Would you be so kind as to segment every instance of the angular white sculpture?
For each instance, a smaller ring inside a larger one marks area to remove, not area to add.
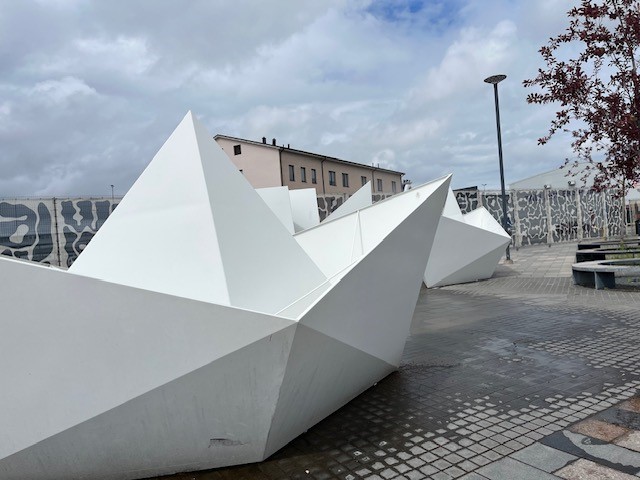
[[[511,239],[510,237],[488,211],[482,206],[467,214],[462,214],[453,192],[449,191],[442,217],[440,221],[431,253],[424,276],[424,282],[427,287],[442,286],[475,281],[488,278],[492,276]]]
[[[371,182],[369,181],[358,190],[341,205],[327,216],[325,220],[338,218],[373,204],[372,203]]]
[[[443,208],[449,181],[448,177],[317,227],[304,241],[292,236],[235,168],[206,131],[189,112],[72,268],[66,271],[0,257],[0,275],[7,297],[0,322],[0,381],[5,387],[0,395],[0,474],[2,480],[129,479],[261,461],[398,367],[435,230]],[[322,245],[334,231],[349,242],[339,246],[340,262],[325,262],[337,240]]]

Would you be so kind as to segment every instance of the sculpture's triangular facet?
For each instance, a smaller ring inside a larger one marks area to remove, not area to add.
[[[320,223],[317,199],[317,194],[314,188],[298,189],[290,190],[289,193],[291,202],[292,214],[295,231],[299,232],[306,229],[314,227]]]
[[[0,368],[0,381],[13,386],[0,397],[0,459],[4,458],[91,419],[124,403],[222,358],[253,343],[295,324],[291,320],[109,283],[11,259],[0,258],[0,280],[30,287],[16,290],[12,295],[22,314],[3,317],[0,339],[0,363],[13,368]],[[67,292],[72,292],[81,301],[69,302]],[[40,332],[32,335],[25,342],[25,329]],[[38,291],[39,302],[30,301],[33,291]],[[284,366],[285,361],[281,352],[276,356]],[[182,412],[187,415],[188,408],[183,404]]]
[[[325,278],[314,264],[296,244],[290,234],[198,121],[189,112],[72,267],[71,272],[109,281],[184,297],[267,312],[275,312],[324,282]]]
[[[463,215],[461,211],[453,191],[449,189],[447,196],[447,200],[443,212],[443,216],[459,221],[463,221]]]
[[[366,207],[372,205],[371,182],[369,181],[357,191],[335,210],[328,215],[327,219],[335,219]]]
[[[424,282],[428,287],[441,286],[474,281],[491,277],[507,245],[510,241],[510,237],[483,206],[467,214],[462,214],[452,191],[450,191],[447,200],[438,228],[432,251],[424,275]]]
[[[295,232],[293,220],[291,200],[288,187],[271,187],[255,189],[262,199],[292,235]]]

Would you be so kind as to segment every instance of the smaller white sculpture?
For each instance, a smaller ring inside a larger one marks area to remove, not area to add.
[[[428,262],[424,277],[424,282],[427,287],[432,287],[471,282],[491,277],[511,238],[493,217],[483,206],[467,214],[462,214],[453,192],[450,189],[443,213],[439,223],[433,246]]]

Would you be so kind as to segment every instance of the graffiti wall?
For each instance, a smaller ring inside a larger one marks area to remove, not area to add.
[[[348,197],[347,195],[325,195],[321,194],[317,196],[317,202],[319,211],[320,221],[322,221],[331,213],[344,203]],[[392,196],[394,194],[386,194],[382,193],[380,194],[372,194],[372,199],[373,203]]]
[[[605,236],[614,237],[622,234],[623,226],[623,210],[622,199],[618,198],[615,191],[599,192],[578,189],[560,190],[546,189],[548,190],[520,190],[507,192],[508,198],[508,223],[511,228],[513,243],[517,246],[580,240],[584,238],[601,237]],[[482,204],[502,224],[502,205],[500,192],[485,192],[478,190],[462,190],[455,193],[462,212],[467,213]]]
[[[108,198],[80,198],[4,199],[0,200],[0,253],[10,256],[65,268],[69,267],[108,217],[120,199],[114,199]]]
[[[0,199],[0,254],[66,268],[70,266],[116,207],[121,198],[100,197],[96,198],[82,198]],[[623,228],[623,208],[622,199],[616,197],[615,192],[601,192],[574,190],[521,190],[508,192],[508,219],[512,232],[513,241],[516,246],[579,240],[584,238],[621,235]],[[456,191],[456,196],[461,209],[466,213],[481,205],[488,209],[497,221],[502,222],[502,205],[499,192],[484,192],[477,190]],[[323,220],[347,199],[341,195],[319,195],[317,199],[320,219]],[[387,198],[390,194],[374,194],[372,198],[374,202]]]

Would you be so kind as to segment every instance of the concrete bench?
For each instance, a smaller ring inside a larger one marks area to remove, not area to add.
[[[616,287],[616,277],[640,277],[640,259],[622,259],[620,260],[605,260],[584,262],[573,264],[572,268],[574,284],[599,289],[609,288],[612,289]]]

